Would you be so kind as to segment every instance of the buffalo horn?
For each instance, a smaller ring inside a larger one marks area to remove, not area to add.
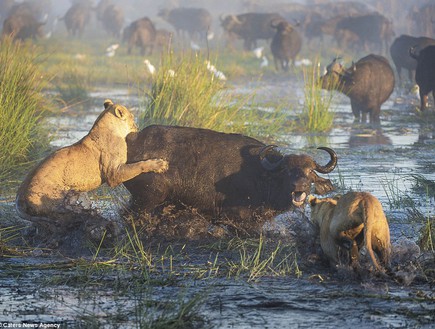
[[[259,157],[261,161],[263,168],[269,171],[272,171],[278,168],[281,164],[284,159],[281,155],[281,159],[276,162],[270,162],[266,157],[269,152],[277,147],[276,145],[267,145],[262,148],[259,153]]]
[[[337,161],[337,156],[334,150],[331,149],[327,147],[318,147],[318,149],[328,152],[331,158],[329,162],[324,166],[319,165],[317,162],[315,162],[316,166],[315,170],[320,173],[325,174],[330,172],[336,167]]]

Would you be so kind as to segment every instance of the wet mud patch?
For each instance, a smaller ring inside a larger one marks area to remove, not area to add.
[[[151,214],[142,212],[137,214],[133,211],[127,211],[124,215],[126,221],[133,225],[148,238],[155,241],[162,239],[164,241],[187,240],[198,240],[210,238],[252,237],[257,237],[261,234],[263,226],[267,223],[273,220],[274,212],[270,211],[266,211],[262,212],[260,209],[252,214],[247,218],[242,219],[238,218],[231,218],[227,216],[215,217],[208,215],[204,215],[195,208],[183,205],[162,205]]]

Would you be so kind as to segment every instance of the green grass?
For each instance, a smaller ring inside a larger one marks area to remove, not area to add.
[[[150,91],[146,89],[143,97],[144,105],[144,110],[140,118],[140,125],[158,124],[188,126],[212,129],[225,132],[235,132],[258,136],[263,135],[270,136],[282,130],[288,120],[283,112],[279,108],[272,113],[259,110],[254,104],[254,94],[238,98],[227,86],[225,81],[220,80],[207,70],[206,58],[195,54],[187,55],[183,54],[178,56],[171,55],[163,59],[152,81]],[[174,77],[169,73],[171,69],[175,72]],[[212,65],[216,62],[212,60]]]
[[[76,66],[73,62],[69,61],[64,64],[64,68],[62,71],[61,76],[58,76],[56,80],[58,80],[55,86],[55,89],[58,94],[60,99],[67,104],[75,104],[80,103],[86,101],[89,97],[89,92],[92,91],[91,85],[92,77],[92,69],[84,70]]]
[[[334,117],[334,112],[329,111],[334,93],[325,93],[322,89],[322,83],[320,80],[321,75],[320,72],[320,65],[315,64],[305,69],[304,70],[304,101],[305,99],[303,110],[300,116],[301,124],[304,131],[307,132],[318,133],[331,131]]]
[[[261,235],[260,238],[253,241],[247,240],[242,240],[236,239],[238,245],[232,247],[238,250],[239,257],[232,260],[228,260],[227,264],[228,270],[227,277],[246,277],[248,281],[256,281],[265,276],[287,276],[295,274],[297,276],[301,275],[297,262],[295,250],[289,250],[284,246],[279,243],[271,249],[267,246],[266,240]]]
[[[39,54],[38,49],[31,46],[14,43],[7,38],[0,43],[0,139],[2,143],[0,150],[0,180],[4,181],[15,177],[21,170],[25,169],[28,162],[36,158],[48,148],[49,141],[44,119],[44,114],[51,106],[42,92],[47,83],[46,79],[35,62]]]
[[[390,209],[403,209],[407,207],[412,208],[416,207],[415,201],[408,195],[410,195],[409,191],[403,191],[403,180],[410,180],[412,177],[408,175],[402,175],[398,174],[400,175],[395,175],[391,178],[387,178],[381,179],[381,185],[387,197]]]

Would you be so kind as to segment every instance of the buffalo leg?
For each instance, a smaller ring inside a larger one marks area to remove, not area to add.
[[[425,111],[428,105],[428,95],[427,93],[423,93],[420,88],[420,93],[421,105],[420,109],[421,111]]]

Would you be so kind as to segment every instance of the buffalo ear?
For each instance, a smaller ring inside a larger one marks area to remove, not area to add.
[[[315,193],[321,195],[323,195],[334,190],[334,188],[330,180],[329,179],[325,179],[321,177],[317,176],[315,182],[314,180]]]
[[[317,200],[318,200],[315,196],[311,195],[309,195],[307,200],[308,202],[311,206],[315,206],[317,204]]]
[[[113,104],[112,100],[108,99],[107,98],[104,102],[104,108],[106,109],[112,105],[113,105]]]

